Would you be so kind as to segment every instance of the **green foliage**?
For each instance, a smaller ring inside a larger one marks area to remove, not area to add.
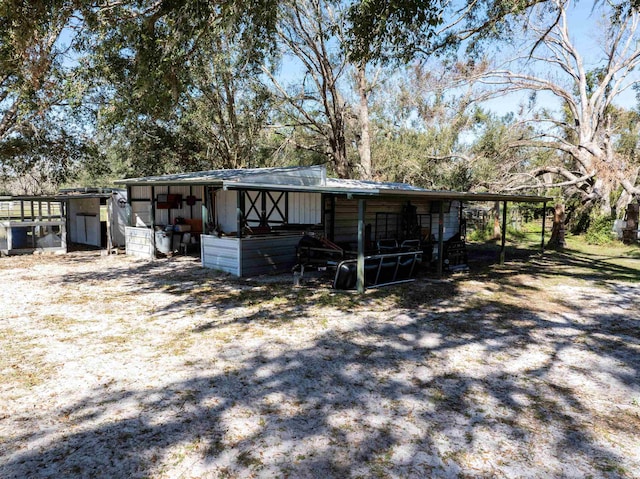
[[[488,225],[483,228],[479,227],[471,229],[467,232],[467,240],[473,242],[484,242],[491,238],[493,234],[492,227]]]
[[[392,2],[384,0],[367,0],[353,3],[350,8],[349,19],[351,24],[349,42],[352,56],[356,59],[389,58],[401,58],[406,61],[412,58],[417,52],[428,44],[435,35],[435,28],[443,22],[443,8],[439,2],[421,2],[413,0],[404,0]]]
[[[225,55],[225,50],[216,50],[209,41],[219,35],[233,35],[247,63],[261,64],[264,53],[271,50],[271,36],[275,30],[277,2],[272,0],[226,2],[198,0],[177,0],[158,2],[151,0],[118,2],[112,8],[96,9],[87,16],[88,31],[83,38],[83,48],[87,52],[85,78],[99,92],[111,100],[112,114],[123,116],[147,115],[152,118],[166,118],[172,114],[175,107],[192,86],[190,73],[195,55]],[[101,88],[105,81],[109,89]]]
[[[12,193],[41,192],[54,189],[57,184],[74,171],[78,163],[88,154],[67,104],[68,93],[73,90],[74,79],[68,75],[71,69],[63,62],[65,50],[59,38],[65,28],[70,28],[74,7],[73,2],[61,0],[45,1],[24,1],[0,0],[0,176],[4,184],[10,184]]]
[[[547,149],[516,146],[520,140],[539,132],[517,124],[513,117],[499,117],[475,107],[464,88],[448,89],[452,80],[488,67],[474,56],[472,60],[424,61],[429,54],[459,44],[463,36],[472,49],[485,40],[508,34],[509,23],[539,0],[484,0],[463,2],[456,7],[475,5],[455,27],[438,36],[434,33],[451,15],[450,3],[376,0],[309,2],[316,10],[303,11],[303,2],[192,0],[142,0],[104,3],[69,0],[0,0],[0,167],[5,181],[23,175],[48,186],[70,181],[105,184],[117,178],[199,169],[326,163],[339,174],[350,174],[357,161],[358,121],[355,90],[348,77],[355,60],[385,65],[383,60],[420,57],[423,61],[402,72],[392,69],[384,80],[387,90],[370,91],[373,165],[377,179],[408,182],[434,189],[473,190],[507,188],[513,179],[540,165],[559,164],[574,172],[576,163]],[[287,45],[289,55],[297,47],[304,67],[300,88],[287,90],[293,100],[285,107],[284,93],[266,89],[262,64],[277,65],[279,50]],[[639,165],[639,113],[608,108],[617,135],[612,136],[615,151],[630,169]],[[576,202],[574,210],[578,230],[584,230],[589,209]],[[592,90],[605,73],[596,64],[588,75]],[[574,119],[566,113],[563,137],[570,142]],[[615,13],[621,19],[628,10],[622,3]],[[330,71],[333,76],[320,77],[314,69]],[[342,29],[348,28],[347,42]]]
[[[614,240],[612,233],[613,225],[613,219],[607,216],[593,216],[585,233],[585,241],[591,245],[604,245],[612,243]]]
[[[541,223],[535,222],[523,222],[520,227],[520,231],[523,233],[528,234],[541,234]]]
[[[507,37],[512,33],[510,20],[515,15],[523,15],[531,6],[546,0],[468,0],[462,5],[457,2],[427,2],[411,0],[402,0],[390,2],[386,0],[362,0],[351,3],[348,19],[350,24],[348,32],[348,41],[351,57],[357,60],[399,60],[406,63],[417,57],[427,58],[435,52],[452,51],[464,43],[468,52],[479,52],[483,40]],[[446,29],[439,28],[445,23],[458,16],[466,7],[470,7],[466,15]]]

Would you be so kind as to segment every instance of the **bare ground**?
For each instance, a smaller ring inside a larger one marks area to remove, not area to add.
[[[640,477],[640,285],[637,281],[640,269],[568,255],[551,255],[438,282],[426,281],[369,292],[362,298],[310,283],[293,289],[290,277],[240,281],[201,268],[194,258],[177,258],[150,263],[84,252],[63,256],[0,258],[0,478],[85,478],[364,477]]]

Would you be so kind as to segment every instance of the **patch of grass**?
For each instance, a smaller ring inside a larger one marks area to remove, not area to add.
[[[45,362],[46,353],[43,349],[39,349],[32,339],[19,331],[10,328],[0,330],[0,366],[0,383],[29,389],[45,382],[55,370],[55,365]]]
[[[96,298],[96,292],[85,292],[75,289],[64,292],[58,296],[58,302],[69,304],[78,305],[93,304]]]
[[[49,314],[41,317],[40,320],[45,326],[50,328],[60,330],[67,331],[77,322],[68,316],[61,315],[57,314]]]
[[[614,257],[634,259],[640,259],[640,244],[632,245],[626,245],[619,241],[614,241],[606,245],[601,245],[589,244],[583,236],[568,235],[566,238],[567,247],[571,250],[587,255],[597,257]]]
[[[187,351],[193,345],[195,338],[191,333],[182,332],[175,335],[165,342],[158,349],[158,354],[167,354],[175,356],[183,356]]]
[[[605,458],[597,463],[596,467],[603,472],[614,473],[620,476],[625,477],[629,477],[626,469],[615,460],[611,458]]]
[[[238,454],[237,460],[238,464],[246,468],[256,469],[260,469],[263,467],[263,463],[261,459],[253,455],[248,451],[243,451]]]

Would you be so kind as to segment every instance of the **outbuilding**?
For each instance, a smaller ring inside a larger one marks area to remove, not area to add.
[[[77,188],[60,190],[57,195],[22,196],[0,197],[0,253],[8,255],[31,253],[35,251],[66,253],[70,245],[74,245],[112,250],[125,244],[125,227],[129,222],[129,209],[125,190],[109,188]]]
[[[126,186],[131,212],[130,226],[126,228],[126,250],[128,254],[149,258],[178,251],[187,251],[197,246],[203,266],[218,269],[241,277],[290,270],[300,261],[301,239],[305,236],[317,238],[327,250],[336,249],[342,252],[336,260],[348,261],[359,290],[364,289],[366,263],[377,265],[377,280],[385,264],[391,264],[390,255],[396,255],[395,272],[401,271],[411,252],[425,254],[426,244],[440,274],[444,266],[444,252],[448,241],[464,241],[463,203],[478,201],[500,201],[504,203],[502,222],[506,222],[506,205],[508,201],[545,203],[551,199],[539,196],[434,191],[405,184],[328,178],[325,166],[312,166],[208,171],[127,179],[117,182]],[[391,246],[388,254],[382,249]]]

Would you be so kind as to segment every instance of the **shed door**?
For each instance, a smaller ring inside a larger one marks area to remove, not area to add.
[[[244,191],[245,217],[246,221],[249,226],[266,226],[283,224],[288,222],[287,206],[288,204],[288,192],[259,191]]]

